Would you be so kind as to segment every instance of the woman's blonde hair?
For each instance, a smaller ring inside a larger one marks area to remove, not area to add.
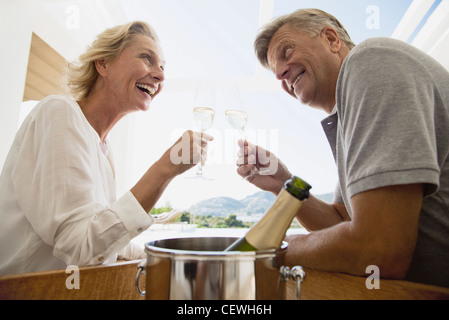
[[[75,99],[80,100],[86,99],[89,95],[97,79],[98,75],[95,65],[95,61],[102,60],[112,60],[119,56],[131,43],[134,37],[138,35],[148,36],[159,44],[159,40],[156,33],[151,26],[144,22],[139,21],[135,21],[108,29],[101,33],[93,43],[88,48],[86,52],[79,57],[78,61],[68,65],[67,82],[70,92]]]
[[[296,28],[299,31],[305,32],[312,37],[319,35],[322,30],[327,27],[331,27],[336,30],[339,37],[346,45],[350,50],[355,46],[346,30],[340,22],[332,15],[318,9],[301,9],[292,13],[277,18],[262,28],[255,40],[254,46],[257,57],[264,67],[269,68],[267,54],[269,45],[274,34],[284,25],[289,24]]]

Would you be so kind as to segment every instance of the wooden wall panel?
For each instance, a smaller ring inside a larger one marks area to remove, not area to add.
[[[65,92],[65,86],[63,77],[67,66],[67,61],[44,41],[35,34],[33,32],[29,57],[26,80],[23,101],[34,100],[40,100],[49,95],[54,94],[60,94]]]

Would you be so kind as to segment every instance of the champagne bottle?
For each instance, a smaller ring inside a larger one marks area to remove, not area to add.
[[[309,191],[311,187],[306,181],[294,176],[285,183],[284,187],[271,207],[259,221],[247,232],[245,236],[237,240],[224,250],[227,251],[252,251],[272,249],[280,247],[285,236],[285,234],[297,212],[303,203],[309,196]]]

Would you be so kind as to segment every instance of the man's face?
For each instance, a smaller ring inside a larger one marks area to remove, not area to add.
[[[267,54],[270,68],[276,76],[276,78],[282,81],[282,86],[285,91],[295,98],[299,100],[304,104],[321,109],[327,110],[335,104],[335,89],[341,62],[334,50],[325,29],[317,37],[312,37],[305,33],[299,31],[292,26],[288,24],[281,27],[274,35],[270,43]]]

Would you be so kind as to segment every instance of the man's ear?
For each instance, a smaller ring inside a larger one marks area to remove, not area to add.
[[[321,35],[324,40],[328,45],[332,53],[338,53],[341,47],[341,41],[336,30],[330,27],[327,27],[322,30]]]

